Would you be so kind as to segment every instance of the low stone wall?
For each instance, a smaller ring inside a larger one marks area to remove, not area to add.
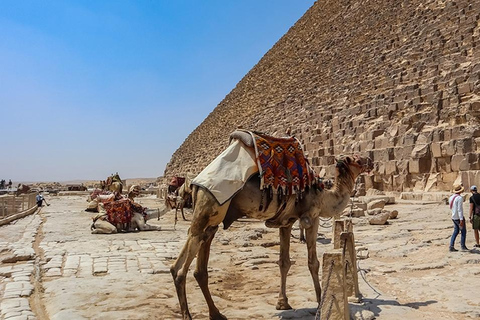
[[[35,206],[31,208],[13,215],[7,217],[2,219],[0,219],[0,226],[7,224],[17,219],[19,219],[34,213],[38,208],[38,207],[36,204]]]

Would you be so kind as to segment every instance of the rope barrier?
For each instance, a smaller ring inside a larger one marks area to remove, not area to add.
[[[333,268],[335,264],[334,260],[332,260],[331,263],[329,270],[329,271],[326,284],[325,283],[325,288],[323,288],[323,295],[322,295],[320,303],[316,313],[315,320],[319,320],[320,318],[320,313],[322,309],[323,305],[325,301],[326,296],[330,282],[331,276],[332,276]]]
[[[357,262],[357,271],[360,275],[364,281],[377,295],[374,299],[375,299],[382,295],[382,294],[375,289],[367,280],[365,277],[365,275],[366,271],[360,267],[360,263],[358,259]]]
[[[335,294],[334,296],[332,293],[331,298],[331,299],[329,307],[326,315],[326,319],[325,320],[331,319],[330,318],[332,309],[334,300],[336,300]]]

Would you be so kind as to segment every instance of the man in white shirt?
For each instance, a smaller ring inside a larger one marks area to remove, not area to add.
[[[466,228],[465,221],[463,213],[463,198],[461,194],[464,190],[463,185],[454,185],[452,193],[454,193],[449,199],[449,205],[451,210],[452,216],[452,220],[454,224],[454,230],[451,238],[449,250],[451,252],[459,251],[454,248],[455,241],[457,236],[460,231],[461,233],[461,251],[469,251],[465,244],[466,238]]]

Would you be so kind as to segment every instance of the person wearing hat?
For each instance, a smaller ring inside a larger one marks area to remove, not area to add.
[[[473,185],[470,189],[472,193],[472,195],[470,198],[470,206],[469,219],[474,231],[474,235],[476,243],[474,246],[476,248],[480,248],[479,240],[480,218],[480,195],[477,190],[477,186]]]
[[[449,205],[451,210],[452,216],[452,220],[454,224],[454,230],[451,238],[449,250],[451,252],[459,251],[454,248],[455,241],[457,236],[460,231],[461,233],[461,238],[460,242],[462,251],[466,251],[470,250],[465,246],[466,236],[466,230],[465,221],[463,213],[463,198],[461,194],[464,190],[463,185],[453,185],[453,195],[449,199]]]

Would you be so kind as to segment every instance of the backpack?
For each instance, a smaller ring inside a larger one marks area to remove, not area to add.
[[[472,195],[472,200],[474,204],[474,213],[475,215],[479,215],[480,217],[480,206],[476,203],[475,199],[475,195]]]

